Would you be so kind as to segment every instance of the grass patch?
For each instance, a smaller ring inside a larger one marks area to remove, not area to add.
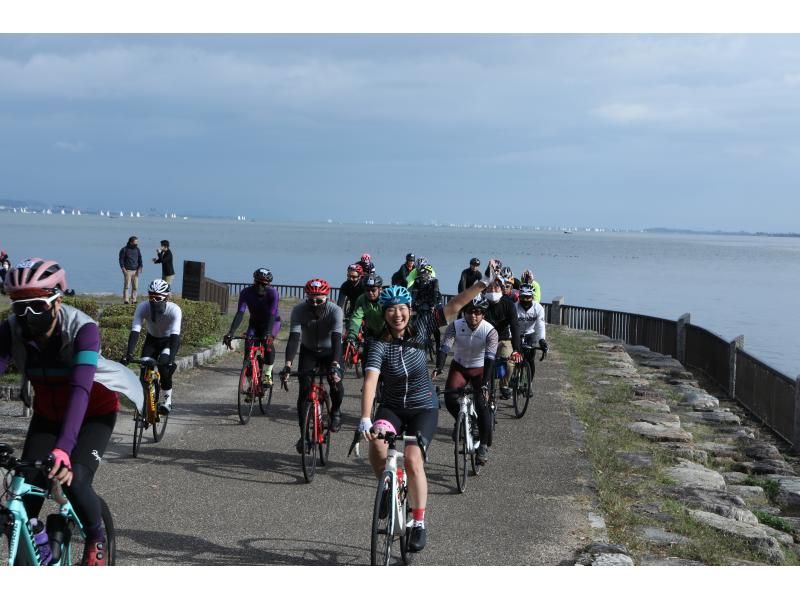
[[[794,529],[784,518],[759,510],[753,510],[754,515],[758,518],[759,522],[772,528],[792,535],[794,533]]]
[[[764,489],[764,493],[769,500],[774,503],[775,502],[780,491],[780,486],[778,482],[774,480],[766,479],[751,475],[744,480],[743,485],[758,486]]]

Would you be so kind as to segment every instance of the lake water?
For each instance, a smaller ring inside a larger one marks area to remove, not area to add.
[[[265,266],[272,270],[277,284],[301,284],[313,276],[325,277],[336,287],[345,279],[346,266],[366,251],[371,253],[381,275],[388,281],[409,251],[428,258],[435,267],[443,292],[455,292],[460,273],[474,254],[485,264],[488,256],[497,256],[518,275],[525,268],[532,269],[541,284],[544,302],[562,294],[568,304],[621,310],[674,319],[689,311],[694,323],[716,332],[728,340],[743,333],[747,350],[793,377],[800,372],[800,320],[796,313],[800,288],[800,239],[734,236],[614,233],[564,233],[526,230],[445,228],[403,226],[276,223],[204,219],[118,218],[0,213],[0,245],[15,261],[33,255],[58,259],[68,271],[69,284],[79,292],[121,292],[122,277],[118,268],[118,252],[130,235],[138,235],[145,263],[143,284],[160,275],[160,266],[150,262],[161,239],[170,239],[177,271],[175,288],[179,291],[183,259],[205,261],[207,275],[221,281],[248,281],[255,268]]]

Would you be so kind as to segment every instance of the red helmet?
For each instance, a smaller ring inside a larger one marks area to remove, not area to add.
[[[363,253],[361,256],[361,262],[366,263],[371,263],[371,258],[370,254],[366,253]]]
[[[309,295],[328,295],[330,292],[330,286],[328,282],[323,279],[317,278],[313,278],[306,283],[304,289],[305,293]]]
[[[363,267],[359,264],[351,264],[348,268],[348,272],[350,271],[354,271],[358,272],[359,276],[363,276],[364,272]]]
[[[5,281],[5,291],[13,300],[28,297],[37,297],[46,296],[59,291],[63,294],[67,289],[67,283],[65,273],[59,264],[54,261],[34,257],[17,264],[7,275]]]

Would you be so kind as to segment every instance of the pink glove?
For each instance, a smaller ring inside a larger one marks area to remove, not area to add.
[[[62,467],[64,467],[68,470],[71,470],[71,463],[69,455],[65,451],[55,448],[50,452],[54,459],[54,465],[50,471],[51,474],[57,474]]]

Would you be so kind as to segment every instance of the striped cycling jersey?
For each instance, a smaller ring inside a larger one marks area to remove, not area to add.
[[[442,306],[438,305],[435,309],[421,313],[412,319],[409,327],[416,332],[412,337],[403,340],[375,341],[371,344],[365,370],[379,372],[382,378],[381,397],[381,405],[391,409],[438,408],[438,401],[434,394],[434,388],[428,371],[426,345],[433,330],[446,323]]]
[[[482,320],[475,330],[471,329],[463,318],[449,324],[446,330],[442,344],[441,351],[448,354],[452,348],[454,355],[453,359],[465,368],[483,368],[485,359],[494,359],[496,355],[498,342],[498,334],[496,329],[485,320]]]

